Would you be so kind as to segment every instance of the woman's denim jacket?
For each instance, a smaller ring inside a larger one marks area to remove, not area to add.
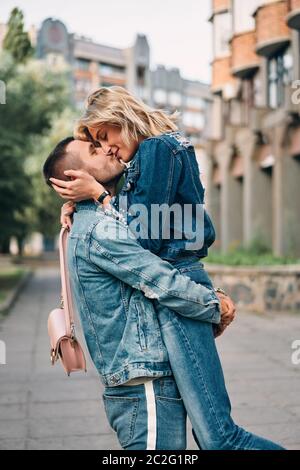
[[[211,220],[204,208],[204,189],[201,183],[198,165],[193,145],[178,132],[172,132],[149,138],[141,142],[137,151],[125,172],[125,183],[117,197],[112,202],[114,207],[118,210],[125,213],[130,228],[135,231],[139,241],[144,248],[148,249],[163,259],[174,262],[179,258],[186,256],[200,258],[207,256],[209,247],[215,240],[215,231]],[[155,215],[159,209],[161,205],[161,218],[159,223]],[[172,214],[172,210],[168,212],[168,208],[174,209],[177,219]],[[180,210],[183,217],[183,224],[180,219]]]

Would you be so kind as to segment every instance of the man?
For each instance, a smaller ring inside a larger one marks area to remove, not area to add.
[[[278,445],[247,432],[234,423],[230,415],[230,404],[218,355],[212,337],[211,323],[218,323],[220,317],[218,300],[214,291],[183,276],[167,262],[162,260],[140,246],[118,213],[109,206],[105,208],[92,201],[78,202],[70,237],[69,250],[71,276],[85,335],[92,358],[106,385],[104,396],[107,415],[112,426],[118,433],[122,447],[130,449],[160,448],[159,437],[164,435],[173,449],[182,444],[182,427],[178,430],[179,419],[172,420],[176,415],[175,411],[159,405],[163,386],[154,380],[147,382],[146,378],[171,374],[166,358],[168,357],[182,398],[202,448],[209,449],[281,449]],[[87,172],[103,184],[114,194],[118,170],[115,163],[110,159],[111,181],[98,168],[105,166],[101,159],[108,157],[88,142],[75,141],[71,138],[60,143],[48,158],[44,167],[44,174],[47,181],[52,177],[66,180],[64,170],[72,168]],[[188,323],[189,337],[185,337],[183,329],[178,335],[178,313]],[[143,384],[116,387],[142,376]],[[176,393],[166,401],[175,405],[179,397]],[[166,417],[170,418],[163,432],[161,430]],[[137,417],[137,410],[143,410],[141,421]],[[166,344],[168,351],[168,356],[163,352]],[[160,410],[165,410],[165,415],[160,414]]]
[[[77,209],[69,239],[68,247],[70,276],[89,352],[105,386],[104,401],[108,420],[116,431],[122,447],[128,449],[184,449],[186,445],[185,427],[186,411],[172,375],[167,353],[159,327],[158,316],[163,313],[164,307],[168,307],[183,315],[217,324],[220,320],[219,303],[217,298],[212,292],[183,276],[168,263],[141,247],[123,222],[117,219],[118,215],[91,200],[77,203]],[[49,156],[44,166],[44,174],[47,182],[53,176],[64,179],[64,169],[83,169],[99,179],[113,193],[123,166],[115,158],[108,159],[100,149],[95,149],[91,144],[68,138],[61,142]],[[129,421],[135,430],[128,434]],[[154,310],[152,298],[159,302]]]

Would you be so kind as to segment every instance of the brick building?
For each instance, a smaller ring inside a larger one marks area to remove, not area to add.
[[[217,246],[225,251],[234,246],[246,246],[256,239],[271,248],[275,254],[300,256],[300,64],[300,0],[213,0],[211,20],[213,28],[212,94],[213,98],[210,111],[211,118],[207,130],[207,202],[217,230]]]

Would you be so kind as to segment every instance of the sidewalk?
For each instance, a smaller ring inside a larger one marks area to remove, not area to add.
[[[88,363],[88,374],[77,373],[68,378],[59,364],[51,368],[49,356],[49,344],[46,326],[48,312],[58,304],[59,281],[58,272],[55,268],[38,269],[21,294],[8,318],[0,324],[0,340],[6,341],[7,353],[7,365],[0,365],[0,449],[120,449],[117,440],[106,419],[101,398],[102,386],[92,365]],[[269,315],[261,317],[239,313],[237,321],[218,342],[227,384],[233,407],[233,416],[239,424],[254,432],[278,441],[290,449],[300,449],[300,366],[293,366],[291,362],[291,342],[300,338],[300,315]],[[197,449],[189,430],[189,449]]]

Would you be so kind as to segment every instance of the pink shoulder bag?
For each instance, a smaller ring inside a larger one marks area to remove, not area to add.
[[[65,227],[60,230],[59,243],[60,267],[62,293],[61,296],[61,306],[51,311],[48,318],[48,333],[50,338],[51,350],[51,362],[53,366],[59,358],[68,376],[71,372],[83,370],[86,372],[86,362],[83,350],[75,336],[74,314],[66,258],[68,231]]]

